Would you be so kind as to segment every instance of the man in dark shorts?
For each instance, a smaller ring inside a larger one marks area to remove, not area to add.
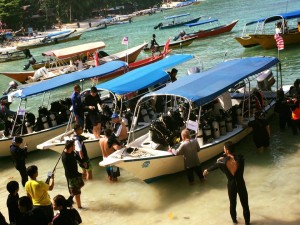
[[[75,200],[78,208],[82,208],[81,203],[80,194],[81,196],[81,189],[84,185],[84,181],[83,181],[81,173],[78,172],[78,167],[76,158],[74,154],[75,144],[74,145],[74,140],[67,140],[66,142],[64,151],[62,153],[62,162],[65,170],[65,174],[67,181],[70,194],[74,197],[75,195]]]
[[[78,164],[82,169],[82,172],[84,179],[89,180],[93,179],[92,178],[92,166],[89,158],[88,155],[86,147],[84,143],[84,141],[86,138],[82,135],[81,134],[83,133],[83,129],[80,125],[76,124],[74,127],[74,136],[73,136],[75,147],[75,151]]]
[[[266,119],[262,118],[263,113],[261,111],[257,111],[255,114],[255,118],[254,120],[249,122],[248,125],[249,128],[250,126],[253,130],[253,140],[259,152],[263,150],[264,148],[268,148],[269,147],[270,139],[270,127],[268,122]]]
[[[88,111],[88,117],[93,127],[93,133],[95,137],[96,138],[100,138],[101,128],[101,114],[99,111],[98,107],[101,107],[102,103],[102,102],[99,95],[98,96],[98,91],[96,87],[91,87],[90,93],[85,99],[85,107]]]

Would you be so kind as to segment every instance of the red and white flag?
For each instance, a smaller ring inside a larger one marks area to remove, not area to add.
[[[128,45],[128,37],[126,36],[123,38],[121,43],[124,45]]]
[[[164,55],[166,55],[169,49],[170,39],[171,38],[169,38],[166,43],[164,47],[163,54]]]
[[[274,39],[275,39],[277,44],[278,50],[283,50],[284,48],[284,41],[282,37],[277,33],[274,35]]]

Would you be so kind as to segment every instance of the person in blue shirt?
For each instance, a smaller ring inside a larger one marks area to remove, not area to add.
[[[77,83],[74,87],[74,91],[71,96],[72,108],[76,121],[76,123],[84,127],[84,105],[81,100],[81,94],[80,96],[81,88]]]

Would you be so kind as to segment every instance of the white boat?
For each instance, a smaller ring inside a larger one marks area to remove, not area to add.
[[[127,104],[127,109],[130,109],[129,104],[132,104],[137,101],[141,93],[137,94],[142,90],[153,90],[161,85],[166,83],[169,79],[169,74],[164,70],[184,62],[194,57],[192,55],[184,54],[174,54],[159,61],[143,67],[136,69],[116,78],[96,86],[104,103],[109,106],[111,112],[119,112],[123,118],[128,117],[124,114],[130,115],[130,110],[124,110],[123,106]],[[38,149],[50,149],[60,153],[65,141],[71,139],[73,134],[72,129],[38,145],[37,146]],[[138,122],[133,131],[131,131],[131,137],[139,137],[148,132],[151,118],[155,119],[156,115],[152,112],[148,111],[149,107],[145,107],[142,115],[143,119]],[[85,145],[88,150],[89,158],[95,158],[101,156],[102,154],[98,141],[93,134],[87,131],[82,134],[86,137]],[[82,92],[82,95],[88,94],[89,90]],[[120,108],[117,107],[117,102],[120,101]],[[132,113],[135,105],[133,105]],[[129,125],[131,124],[129,117]]]
[[[114,165],[128,171],[140,179],[146,182],[150,182],[160,177],[167,175],[176,173],[184,170],[183,160],[182,156],[174,156],[167,150],[171,147],[175,148],[179,145],[180,133],[183,128],[188,128],[197,139],[201,149],[198,154],[202,163],[222,153],[224,142],[229,141],[236,143],[240,141],[252,131],[247,127],[247,123],[253,119],[254,110],[258,110],[251,104],[251,100],[254,93],[250,88],[257,84],[264,97],[264,104],[261,109],[268,116],[273,112],[272,107],[274,106],[276,98],[276,90],[279,88],[278,83],[276,89],[274,84],[275,80],[272,71],[265,71],[280,62],[277,58],[271,57],[252,57],[247,58],[237,59],[224,62],[209,70],[199,73],[184,77],[175,82],[170,84],[163,88],[142,97],[137,104],[134,115],[135,117],[139,112],[141,107],[153,98],[163,98],[167,103],[165,109],[166,113],[163,119],[152,124],[149,133],[132,141],[123,149],[117,151],[112,154],[99,163],[100,166],[109,166]],[[281,82],[281,73],[277,72],[276,80]],[[177,122],[181,120],[185,122],[183,126]],[[239,93],[234,91],[239,89]]]
[[[1,100],[14,97],[14,101],[18,97],[20,101],[17,111],[17,117],[13,115],[11,117],[7,117],[0,115],[0,147],[1,145],[0,153],[0,157],[10,156],[9,147],[13,136],[21,136],[28,145],[28,151],[33,151],[37,149],[36,146],[52,137],[59,135],[65,131],[68,123],[69,115],[69,106],[71,105],[64,101],[60,104],[56,104],[56,110],[51,110],[53,104],[49,102],[51,91],[55,92],[56,89],[63,86],[77,81],[84,80],[99,76],[108,76],[115,71],[125,67],[126,63],[121,61],[113,61],[100,66],[79,72],[72,73],[39,82],[21,86],[19,86],[20,89],[5,96]],[[37,115],[30,113],[36,111],[43,105],[43,110]],[[28,104],[31,104],[31,109],[28,109]],[[66,115],[68,116],[62,118],[61,115]],[[39,102],[37,104],[37,98]],[[54,114],[54,118],[51,114]]]

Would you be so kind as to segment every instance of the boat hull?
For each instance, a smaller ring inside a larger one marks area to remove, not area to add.
[[[20,72],[0,72],[2,74],[21,83],[26,83],[26,80],[28,80],[29,76],[33,76],[35,71],[24,71]]]
[[[47,140],[52,136],[56,136],[61,133],[65,131],[67,124],[68,123],[64,123],[64,124],[54,127],[37,132],[29,133],[31,134],[26,134],[21,136],[23,139],[23,143],[27,143],[28,148],[28,152],[37,150],[37,145],[42,142]],[[4,137],[0,139],[0,147],[1,145],[0,157],[5,157],[10,156],[10,152],[9,150],[12,143],[12,137],[8,138]],[[61,151],[63,150],[62,148]]]
[[[61,153],[63,149],[65,144],[65,140],[72,138],[72,132],[67,132],[69,133],[64,133],[57,136],[56,137],[46,141],[43,143],[40,142],[37,146],[37,149],[46,150],[52,150]],[[102,152],[99,143],[99,139],[96,139],[93,134],[87,133],[86,133],[81,134],[87,138],[88,139],[84,141],[84,143],[87,149],[88,153],[90,159],[96,158],[102,156]],[[139,128],[134,131],[134,135],[136,138],[146,134],[148,132],[150,124],[141,124]]]
[[[183,40],[172,42],[170,43],[168,48],[171,49],[176,49],[189,46],[196,38],[192,37],[194,38],[188,38]],[[144,49],[145,52],[149,52],[151,51],[150,48],[147,47],[145,48]],[[160,45],[158,46],[161,50],[162,49],[165,47],[165,43],[164,45]]]
[[[230,32],[234,27],[237,24],[238,20],[236,20],[231,23],[230,24],[217,27],[205,30],[201,30],[198,32],[192,33],[185,35],[189,38],[194,38],[198,39],[205,38],[212,36],[218,35],[221,34],[228,32]]]
[[[159,27],[159,29],[168,29],[176,27],[182,26],[189,23],[194,23],[198,21],[200,21],[198,20],[202,17],[197,17],[197,18],[187,21],[177,23],[165,25]]]
[[[254,34],[249,36],[255,39],[262,48],[267,50],[270,49],[277,48],[277,45],[273,34]],[[299,44],[300,42],[300,32],[294,32],[296,33],[291,33],[283,34],[281,35],[284,41],[284,45]]]
[[[245,36],[243,37],[235,37],[235,40],[239,42],[243,47],[247,48],[252,47],[260,45],[259,44],[255,39],[250,36]]]
[[[69,36],[62,38],[55,38],[47,42],[37,42],[30,44],[31,43],[26,43],[21,45],[21,44],[17,46],[17,48],[18,50],[31,49],[46,46],[58,44],[67,42],[77,40],[81,37],[82,34],[76,34],[78,35]]]

